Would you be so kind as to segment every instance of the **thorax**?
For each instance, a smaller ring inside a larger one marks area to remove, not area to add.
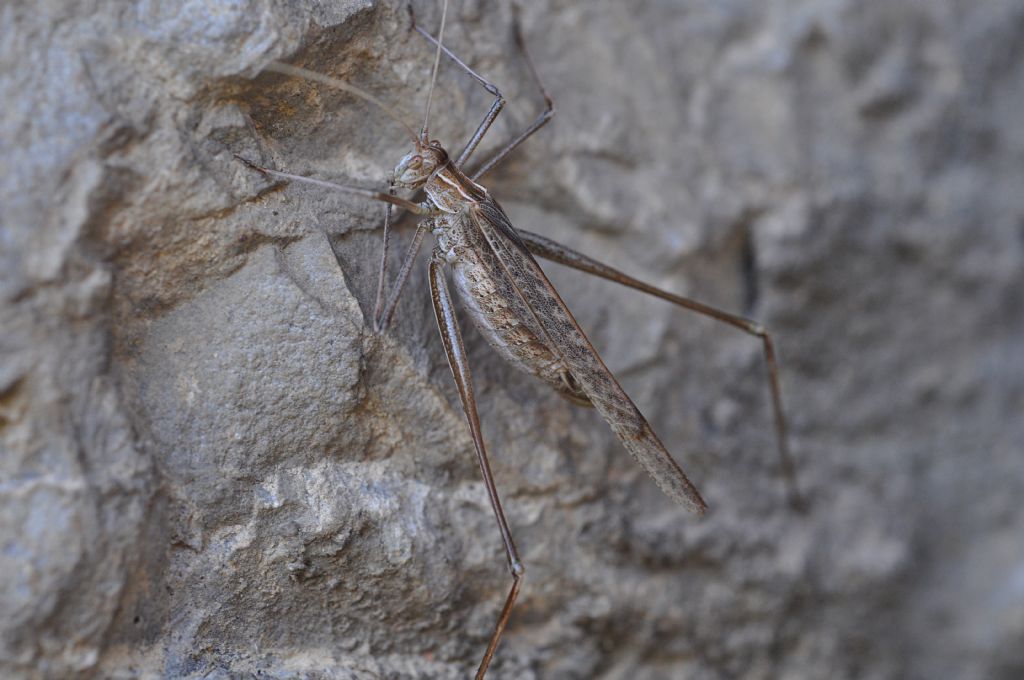
[[[453,163],[449,162],[432,176],[424,186],[424,190],[437,208],[447,213],[458,213],[464,211],[470,204],[488,199],[488,194],[486,189],[472,180],[455,167]]]

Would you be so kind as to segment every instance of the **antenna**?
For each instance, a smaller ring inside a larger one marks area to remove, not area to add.
[[[302,68],[276,61],[272,61],[266,66],[267,70],[287,75],[294,76],[321,83],[352,94],[373,104],[379,108],[393,120],[402,126],[415,145],[418,139],[412,127],[391,108],[378,98],[363,90],[345,81]]]
[[[428,143],[428,128],[433,92],[436,81],[442,49],[443,33],[445,28],[448,0],[443,0],[442,15],[437,41],[437,47],[432,72],[430,86],[428,92],[425,110],[424,121],[421,132],[421,139],[423,143]]]

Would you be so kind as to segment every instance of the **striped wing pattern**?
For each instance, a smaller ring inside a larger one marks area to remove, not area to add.
[[[482,234],[520,296],[529,308],[546,336],[553,351],[559,354],[595,407],[636,460],[651,476],[662,491],[677,502],[698,514],[703,514],[707,505],[680,467],[667,451],[644,417],[615,379],[525,245],[500,206],[488,196],[485,200],[472,203],[468,210],[468,217]]]

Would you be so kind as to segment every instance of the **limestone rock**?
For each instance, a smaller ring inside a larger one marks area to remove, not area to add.
[[[1024,671],[1024,420],[1024,12],[1014,0],[949,4],[914,0],[601,2],[523,2],[523,30],[559,115],[484,181],[519,226],[551,236],[651,282],[760,320],[776,334],[806,514],[786,506],[774,449],[767,388],[758,342],[732,329],[553,265],[546,268],[606,359],[709,501],[713,511],[697,520],[662,496],[592,412],[576,408],[501,362],[472,329],[465,330],[494,471],[527,571],[525,587],[493,666],[493,678],[1019,678]],[[404,4],[378,1],[60,3],[13,1],[0,8],[0,300],[0,676],[15,678],[462,678],[473,673],[509,584],[504,557],[429,306],[423,262],[417,264],[394,326],[383,338],[370,332],[382,208],[350,195],[269,181],[237,161],[236,154],[295,173],[379,189],[408,143],[396,124],[351,96],[265,70],[276,58],[351,81],[389,102],[415,125],[422,114],[433,50],[409,29]],[[482,159],[531,122],[543,105],[513,39],[508,3],[453,0],[445,42],[510,100],[476,157]],[[457,152],[492,103],[487,91],[443,59],[431,132]],[[419,20],[436,27],[440,7],[415,1]]]

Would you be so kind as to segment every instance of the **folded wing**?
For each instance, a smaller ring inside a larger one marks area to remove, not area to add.
[[[489,199],[473,204],[469,211],[469,217],[482,234],[546,336],[552,350],[559,354],[584,392],[627,449],[652,477],[661,490],[678,503],[699,514],[706,510],[706,504],[680,467],[667,451],[646,420],[604,364],[600,357],[497,203]]]

